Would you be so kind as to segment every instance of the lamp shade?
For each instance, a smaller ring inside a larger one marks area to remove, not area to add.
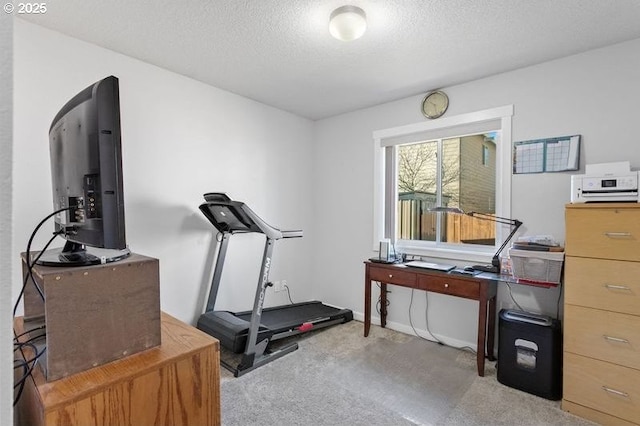
[[[349,41],[357,39],[363,35],[367,28],[366,15],[362,9],[355,6],[347,5],[338,8],[333,11],[330,16],[329,30],[331,35],[337,39],[344,41]]]
[[[455,207],[447,207],[437,206],[432,208],[431,208],[427,211],[432,212],[440,212],[458,214],[466,214],[464,211],[459,208]]]

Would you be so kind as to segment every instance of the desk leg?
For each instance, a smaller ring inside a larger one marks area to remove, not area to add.
[[[487,290],[484,284],[481,287],[479,305],[478,331],[477,344],[477,367],[479,376],[484,376],[485,355],[486,341],[487,317]]]
[[[496,296],[489,299],[488,308],[489,309],[488,316],[488,327],[487,334],[488,332],[487,341],[487,358],[491,361],[495,361],[496,359],[494,355],[495,333],[496,304]]]
[[[380,314],[381,326],[383,329],[386,325],[387,307],[387,284],[380,282]]]
[[[371,322],[371,283],[369,271],[369,267],[367,264],[365,275],[365,282],[364,313],[364,337],[367,337],[369,334]]]

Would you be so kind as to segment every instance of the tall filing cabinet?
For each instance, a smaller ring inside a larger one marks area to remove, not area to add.
[[[563,380],[563,409],[604,425],[640,425],[640,203],[607,203],[603,204],[568,204],[565,210],[566,230]]]

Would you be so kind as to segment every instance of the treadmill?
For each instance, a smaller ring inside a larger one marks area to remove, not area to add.
[[[318,301],[313,301],[273,307],[263,308],[266,289],[273,285],[269,280],[273,247],[276,240],[302,237],[302,230],[283,231],[271,226],[266,223],[242,202],[231,200],[225,193],[205,193],[205,202],[198,207],[221,235],[220,244],[205,312],[200,317],[197,323],[197,328],[218,339],[224,347],[238,354],[243,353],[240,363],[236,366],[231,365],[221,359],[221,364],[232,372],[238,377],[297,349],[299,345],[294,342],[275,349],[270,348],[270,343],[279,339],[353,320],[352,311],[325,305]],[[218,311],[214,310],[228,244],[230,236],[237,233],[263,233],[266,237],[265,247],[252,310],[243,312]]]

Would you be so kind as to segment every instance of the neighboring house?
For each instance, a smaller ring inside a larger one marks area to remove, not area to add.
[[[458,207],[467,213],[473,211],[491,214],[495,212],[496,146],[492,135],[480,134],[442,140],[442,174],[441,178],[442,198],[438,204],[436,175],[437,165],[437,143],[432,141],[407,146],[405,150],[400,152],[399,168],[398,237],[402,239],[436,241],[437,217],[430,209],[436,206]],[[493,244],[495,237],[495,226],[492,222],[478,220],[465,216],[446,215],[442,241]]]

